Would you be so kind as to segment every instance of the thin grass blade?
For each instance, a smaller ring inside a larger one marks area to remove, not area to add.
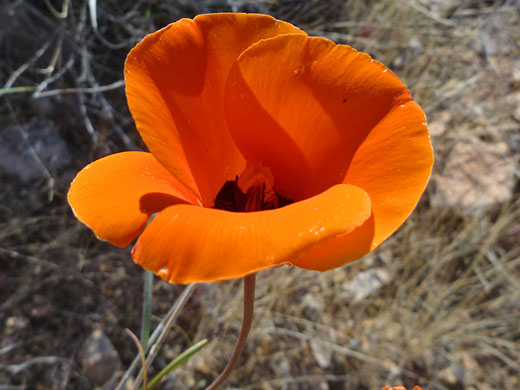
[[[208,339],[203,339],[183,352],[176,358],[172,361],[157,375],[149,382],[147,390],[153,390],[160,382],[163,378],[165,376],[172,371],[185,363],[195,354],[208,344]],[[140,388],[142,390],[145,388]]]

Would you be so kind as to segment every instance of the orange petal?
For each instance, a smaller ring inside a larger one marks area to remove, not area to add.
[[[310,196],[338,182],[353,184],[367,191],[372,201],[373,219],[351,233],[324,241],[295,261],[296,265],[306,268],[326,269],[354,260],[377,246],[400,226],[413,209],[425,187],[431,172],[433,155],[423,111],[412,99],[403,83],[383,65],[347,46],[336,45],[326,39],[291,35],[284,35],[258,42],[243,53],[231,71],[226,88],[226,115],[231,133],[243,155],[252,163],[260,162],[272,169],[278,187],[284,194],[297,200]],[[313,268],[315,256],[323,258],[319,268]]]
[[[317,245],[294,261],[297,266],[310,269],[324,270],[356,260],[377,247],[402,224],[412,211],[424,190],[431,172],[433,161],[432,151],[426,127],[424,114],[420,107],[413,100],[393,108],[391,112],[373,128],[352,159],[345,181],[364,189],[371,197],[373,215],[361,226],[347,234],[332,238]],[[322,262],[316,268],[313,262],[315,258],[321,258]]]
[[[370,251],[374,233],[374,219],[372,214],[370,218],[366,219],[362,225],[347,233],[331,237],[319,243],[308,250],[300,254],[293,262],[298,267],[311,270],[324,271],[342,266],[346,264],[362,257]],[[320,260],[318,263],[316,259]]]
[[[358,186],[368,192],[372,201],[372,210],[374,218],[374,235],[371,250],[378,246],[401,225],[413,210],[424,190],[431,174],[433,162],[433,153],[426,125],[426,121],[424,113],[418,104],[413,101],[408,101],[394,107],[373,129],[358,149],[351,162],[344,182]]]
[[[225,91],[226,115],[230,131],[244,157],[253,164],[259,162],[271,168],[280,190],[287,196],[296,200],[312,196],[335,184],[343,181],[353,155],[375,126],[397,105],[410,99],[407,89],[388,69],[368,56],[347,46],[337,45],[327,39],[290,34],[260,41],[242,53],[230,72]]]
[[[199,196],[206,207],[211,207],[218,192],[225,182],[232,179],[244,169],[245,161],[236,148],[228,132],[223,113],[223,92],[228,71],[241,52],[258,40],[290,32],[305,34],[289,24],[265,15],[231,14],[198,15],[194,20],[183,19],[149,35],[128,54],[125,67],[126,92],[130,109],[140,133],[151,152],[175,177]]]
[[[354,186],[339,184],[316,196],[275,210],[245,213],[236,213],[187,205],[179,205],[171,206],[159,213],[146,228],[138,240],[131,255],[137,263],[159,275],[165,280],[175,283],[206,282],[243,276],[267,268],[291,263],[298,256],[321,242],[338,235],[346,233],[361,225],[370,215],[370,199],[363,190]],[[315,268],[319,267],[320,258],[314,258]]]
[[[196,197],[179,183],[165,168],[160,165],[150,153],[138,152],[125,152],[107,156],[88,165],[80,171],[72,183],[68,195],[68,201],[71,206],[76,217],[92,229],[97,237],[118,246],[127,246],[140,233],[152,214],[168,206],[181,202],[196,202]]]

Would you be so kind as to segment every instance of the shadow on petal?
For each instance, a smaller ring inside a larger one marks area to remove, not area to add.
[[[257,42],[240,55],[229,74],[226,87],[226,117],[230,131],[240,151],[246,158],[270,167],[283,192],[296,201],[311,197],[344,180],[354,155],[373,129],[395,105],[410,98],[405,86],[384,66],[374,61],[370,57],[347,46],[336,45],[327,39],[288,34]]]
[[[182,20],[174,24],[167,26],[162,33],[149,34],[138,46],[139,53],[146,53],[146,55],[140,54],[132,63],[132,67],[139,66],[141,72],[149,76],[156,86],[160,86],[159,92],[163,94],[165,101],[169,101],[174,94],[180,94],[186,96],[198,96],[204,88],[207,63],[206,58],[207,49],[204,38],[191,20]],[[182,58],[182,61],[172,61],[171,58]],[[164,96],[166,92],[170,96]]]
[[[309,195],[307,190],[311,169],[303,153],[285,129],[263,107],[257,96],[251,89],[238,68],[236,63],[231,72],[234,76],[233,83],[229,84],[225,94],[228,99],[225,107],[229,128],[236,143],[247,161],[253,164],[261,163],[272,170],[275,180],[275,188],[279,189],[284,195],[296,201],[304,199]]]
[[[141,212],[151,215],[162,210],[167,207],[176,204],[180,204],[184,203],[189,204],[189,203],[181,201],[177,197],[164,193],[148,193],[139,198],[139,203]]]

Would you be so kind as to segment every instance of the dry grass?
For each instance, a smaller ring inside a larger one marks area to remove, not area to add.
[[[131,341],[123,334],[126,326],[138,333],[143,275],[130,259],[128,252],[96,241],[92,234],[74,220],[64,200],[72,175],[89,161],[115,151],[143,148],[126,106],[122,81],[123,61],[128,50],[147,33],[178,19],[204,12],[235,11],[265,12],[289,21],[315,35],[322,35],[366,52],[387,65],[405,81],[432,121],[448,112],[447,131],[433,139],[436,155],[436,172],[440,172],[455,143],[473,138],[491,142],[504,141],[517,157],[520,149],[519,124],[512,116],[520,87],[520,77],[515,71],[520,53],[520,8],[516,1],[341,1],[293,0],[265,1],[99,1],[94,11],[86,0],[8,1],[0,4],[0,44],[3,54],[0,61],[0,147],[18,148],[16,164],[26,171],[8,171],[0,160],[0,389],[92,389],[76,359],[83,340],[95,329],[101,328],[117,349],[125,367],[136,355]],[[288,267],[260,273],[257,285],[257,305],[253,329],[239,366],[223,388],[258,389],[378,389],[387,384],[421,385],[425,388],[487,390],[520,388],[520,206],[517,168],[515,191],[510,200],[470,215],[457,209],[432,207],[431,198],[436,189],[431,185],[419,206],[402,228],[378,250],[348,267],[321,274]],[[230,281],[199,286],[183,313],[163,352],[158,356],[154,369],[161,368],[184,348],[204,337],[215,337],[212,343],[165,384],[163,389],[203,388],[225,364],[236,336],[241,315],[240,282]],[[157,281],[154,294],[154,314],[161,318],[182,288]],[[63,145],[49,156],[43,153],[39,133],[43,127]],[[370,281],[381,284],[363,299],[355,298]],[[361,275],[369,279],[354,289]]]

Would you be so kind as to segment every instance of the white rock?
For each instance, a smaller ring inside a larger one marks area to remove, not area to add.
[[[330,367],[332,356],[332,351],[329,347],[318,341],[311,339],[309,345],[310,343],[310,348],[313,355],[317,363],[322,369],[326,369]]]
[[[442,174],[434,174],[434,181],[436,185],[436,190],[432,197],[432,205],[441,208],[458,208],[465,213],[472,213],[486,208],[499,202],[507,201],[511,197],[514,185],[515,159],[511,154],[507,145],[502,142],[491,144],[475,139],[470,141],[462,141],[455,145],[448,158]]]
[[[370,269],[359,273],[353,278],[342,285],[344,291],[354,302],[358,302],[364,299],[380,288],[388,283],[391,279],[391,274],[386,268],[376,268],[374,269]]]
[[[451,114],[447,111],[443,111],[436,114],[435,115],[432,121],[428,124],[428,128],[429,132],[432,137],[438,137],[442,135],[446,132],[448,123],[451,119]]]

